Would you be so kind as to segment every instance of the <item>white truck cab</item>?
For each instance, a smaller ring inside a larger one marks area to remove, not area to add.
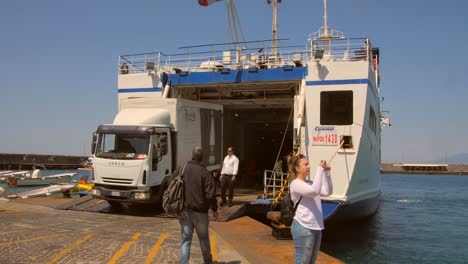
[[[156,105],[127,108],[120,111],[111,125],[100,125],[96,132],[93,160],[94,159],[93,167],[95,180],[95,187],[92,192],[93,197],[106,200],[112,205],[122,203],[159,203],[161,196],[161,182],[174,171],[177,166],[190,159],[192,146],[202,146],[204,150],[204,162],[207,167],[212,170],[220,169],[222,152],[221,129],[215,129],[215,126],[222,126],[222,106],[177,99],[163,99]]]

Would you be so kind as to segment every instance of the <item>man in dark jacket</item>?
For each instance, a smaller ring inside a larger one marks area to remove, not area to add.
[[[212,260],[211,252],[208,229],[209,218],[208,211],[211,208],[213,212],[213,220],[217,220],[218,217],[215,188],[215,184],[211,174],[201,162],[203,157],[203,150],[199,147],[194,147],[192,151],[192,160],[187,162],[183,177],[185,193],[184,205],[184,209],[181,214],[179,220],[181,228],[182,240],[180,250],[180,263],[183,264],[189,263],[191,243],[194,229],[196,230],[199,240],[202,252],[204,263],[211,264]]]

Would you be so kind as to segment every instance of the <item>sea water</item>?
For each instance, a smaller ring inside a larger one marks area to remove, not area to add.
[[[428,175],[383,175],[381,179],[382,194],[377,214],[365,221],[353,222],[331,226],[327,226],[323,237],[321,250],[347,263],[468,263],[468,176]]]
[[[41,170],[41,176],[47,176],[56,174],[67,173],[78,173],[72,177],[72,181],[70,182],[78,182],[82,178],[86,178],[91,181],[91,171],[89,170]],[[0,186],[1,187],[5,189],[6,193],[11,193],[9,194],[16,193],[31,190],[47,187],[47,185],[43,186],[30,186],[20,187],[16,188],[8,186],[8,184],[6,183],[1,183]]]

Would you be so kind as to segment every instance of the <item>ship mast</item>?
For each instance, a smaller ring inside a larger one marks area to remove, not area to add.
[[[325,36],[329,36],[328,29],[328,24],[327,7],[327,0],[324,0],[324,18],[323,16],[324,20],[324,31],[323,35]]]
[[[236,65],[240,66],[240,54],[241,50],[246,48],[245,45],[246,42],[244,33],[241,26],[239,17],[234,2],[234,0],[228,0],[227,2],[227,6],[228,30],[227,28],[228,36],[228,43],[232,42],[231,41],[231,34],[234,35],[234,39],[236,55]],[[240,47],[240,43],[244,43],[244,47]],[[240,41],[239,36],[239,31],[240,33],[242,38]]]
[[[277,53],[277,10],[278,4],[282,2],[282,0],[267,0],[267,4],[273,4],[272,7],[272,13],[273,11],[272,20],[272,55],[276,55]]]
[[[236,48],[240,48],[239,43],[241,42],[245,42],[245,35],[242,29],[236,7],[235,8],[234,0],[228,0],[227,3],[227,12],[228,31],[228,42],[231,42],[231,34],[233,35],[234,41],[236,44]],[[240,32],[242,39],[240,39],[239,34]]]
[[[343,32],[335,30],[336,29],[329,28],[328,23],[328,7],[327,0],[324,0],[324,9],[323,22],[324,24],[322,28],[321,28],[316,32],[311,35],[313,35],[311,39],[309,40],[322,40],[323,42],[323,47],[325,54],[330,54],[330,45],[332,40],[335,39],[340,39],[344,38],[344,36]],[[315,47],[312,47],[312,52],[315,53]]]

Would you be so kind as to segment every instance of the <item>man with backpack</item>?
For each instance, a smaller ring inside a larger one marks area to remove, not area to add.
[[[201,147],[194,147],[192,151],[192,160],[187,162],[183,170],[184,194],[184,207],[181,212],[179,219],[182,237],[180,249],[180,264],[189,263],[191,242],[194,228],[198,236],[203,257],[204,263],[211,264],[212,260],[210,243],[208,229],[209,220],[208,211],[211,208],[213,212],[213,220],[216,221],[218,217],[216,200],[215,185],[212,175],[201,162],[203,157],[203,151]],[[180,168],[173,174],[177,175]]]

